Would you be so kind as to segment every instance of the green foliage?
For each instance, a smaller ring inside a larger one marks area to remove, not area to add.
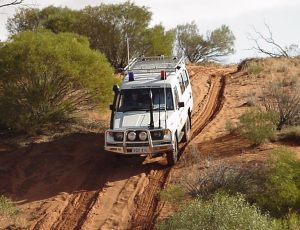
[[[276,126],[278,119],[278,117],[276,113],[269,111],[271,112],[265,112],[257,110],[248,110],[247,112],[243,114],[240,118],[241,127],[240,130],[241,134],[247,138],[252,144],[257,145],[264,143],[265,141],[273,136],[276,130]]]
[[[144,35],[145,40],[144,44],[144,48],[143,48],[145,57],[146,56],[156,56],[160,55],[171,56],[172,54],[172,50],[174,38],[174,33],[172,30],[168,31],[165,31],[164,27],[161,25],[157,25],[152,28],[148,29],[145,36]]]
[[[143,54],[148,55],[156,55],[161,54],[171,56],[174,37],[173,31],[165,31],[162,25],[157,25],[152,28],[148,28],[152,13],[144,6],[141,7],[130,1],[127,1],[119,4],[105,4],[103,3],[98,6],[93,7],[89,6],[81,10],[73,10],[65,8],[50,6],[43,9],[27,8],[21,8],[12,18],[8,19],[7,25],[8,31],[12,34],[27,30],[36,30],[40,28],[48,29],[55,33],[64,32],[73,32],[88,37],[90,42],[91,48],[98,50],[105,54],[110,63],[116,68],[123,67],[127,64],[127,40],[129,41],[130,51],[130,56],[135,57]]]
[[[13,36],[1,47],[0,56],[0,123],[15,132],[34,132],[42,127],[44,124],[63,121],[73,117],[75,111],[87,109],[92,105],[106,105],[111,99],[113,95],[111,89],[114,81],[112,69],[104,56],[100,53],[90,49],[87,39],[76,34],[66,33],[55,34],[48,31],[43,31],[39,30],[35,32],[23,32]]]
[[[203,62],[213,60],[218,60],[218,58],[226,56],[233,53],[234,51],[233,47],[235,38],[233,34],[230,30],[228,26],[224,25],[218,28],[211,32],[208,32],[206,36],[200,35],[196,24],[193,22],[182,25],[178,25],[176,28],[176,35],[178,52],[184,54],[188,58],[190,62]]]
[[[247,67],[247,72],[250,74],[257,75],[261,73],[264,69],[261,65],[254,63],[256,62],[251,62]]]
[[[182,202],[184,200],[185,194],[183,190],[179,185],[173,184],[168,184],[166,188],[162,189],[159,193],[159,197],[161,200],[176,204],[178,204]]]
[[[171,229],[199,229],[203,230],[234,229],[255,229],[260,230],[276,229],[275,222],[266,215],[264,215],[254,206],[249,205],[241,195],[231,196],[225,194],[217,193],[209,200],[203,200],[199,199],[192,202],[180,212],[175,214],[174,215],[158,224],[157,228],[158,230]]]
[[[50,30],[55,33],[62,32],[75,32],[78,25],[78,21],[80,17],[79,12],[65,7],[65,8],[50,6],[41,10],[36,8],[22,8],[18,10],[14,17],[8,19],[7,23],[7,27],[8,31],[12,34],[17,34],[18,32],[22,32],[26,30],[37,30],[38,28],[42,28]]]
[[[294,153],[288,150],[284,149],[276,149],[272,151],[268,160],[268,164],[270,169],[266,176],[265,182],[261,186],[261,191],[255,194],[252,194],[254,202],[260,207],[264,210],[270,212],[274,216],[282,216],[288,213],[290,210],[295,211],[300,211],[300,161],[296,157]]]
[[[275,220],[275,222],[277,229],[284,230],[300,230],[300,218],[299,214],[295,213],[289,213],[286,217],[278,219]]]
[[[18,210],[12,200],[2,195],[0,197],[0,215],[3,215],[11,217],[15,216],[18,212]]]
[[[151,14],[146,7],[141,7],[131,2],[127,1],[119,4],[103,4],[93,7],[89,6],[82,10],[81,12],[83,16],[80,22],[79,30],[77,32],[86,36],[89,37],[92,48],[102,51],[106,56],[112,65],[116,68],[124,67],[127,63],[127,38],[130,46],[130,56],[136,56],[141,54],[141,49],[143,46],[144,35],[151,19],[152,12]]]

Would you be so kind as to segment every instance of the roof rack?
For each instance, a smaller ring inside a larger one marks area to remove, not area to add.
[[[169,71],[173,72],[181,68],[181,64],[183,64],[185,59],[182,56],[179,60],[177,57],[164,57],[162,54],[161,56],[147,57],[141,57],[133,59],[124,69],[126,75],[128,72],[141,73],[157,73],[161,71],[162,70]]]

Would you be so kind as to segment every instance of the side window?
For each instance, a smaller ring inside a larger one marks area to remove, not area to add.
[[[175,86],[174,91],[175,104],[175,108],[178,109],[179,96],[178,93],[177,89]]]
[[[183,77],[182,76],[184,84],[185,88],[186,87],[190,84],[189,83],[188,75],[186,71],[187,70],[183,71],[182,75]]]
[[[179,77],[179,82],[181,90],[182,95],[183,94],[185,90],[185,88],[182,74],[180,74]]]

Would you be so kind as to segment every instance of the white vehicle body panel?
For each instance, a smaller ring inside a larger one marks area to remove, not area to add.
[[[115,98],[116,104],[112,106],[115,111],[112,112],[111,123],[111,128],[105,132],[105,148],[107,151],[125,154],[152,154],[170,151],[174,148],[174,141],[182,131],[189,117],[190,119],[193,107],[193,101],[191,85],[184,61],[175,62],[173,58],[168,64],[164,59],[161,63],[158,61],[150,62],[152,61],[140,61],[128,67],[133,72],[134,80],[130,80],[129,71],[124,78],[120,93]],[[156,94],[152,95],[152,99],[156,97],[161,98],[160,93],[164,93],[163,99],[166,101],[159,101],[159,112],[157,106],[155,108],[152,100],[153,118],[154,127],[150,127],[151,119],[151,114],[150,109],[142,111],[136,110],[123,111],[121,104],[126,102],[126,92],[135,91],[135,90],[147,94],[148,91],[156,92]],[[157,71],[158,67],[153,65],[164,66],[166,70],[166,79],[162,79],[162,73]],[[147,140],[142,140],[138,137],[142,131],[147,134]],[[129,133],[135,133],[136,135],[134,142],[129,140]],[[183,102],[184,106],[180,107],[178,102]],[[167,107],[172,104],[166,111],[164,108],[165,103]],[[173,68],[168,67],[173,64]]]

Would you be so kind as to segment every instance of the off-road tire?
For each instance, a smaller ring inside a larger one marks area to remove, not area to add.
[[[174,147],[175,147],[172,151],[168,152],[166,158],[167,156],[167,164],[170,166],[175,165],[177,161],[179,156],[179,152],[178,141],[177,134],[175,137],[175,142]]]
[[[188,117],[184,127],[184,134],[182,140],[184,142],[190,142],[191,138],[191,120],[189,114]]]

